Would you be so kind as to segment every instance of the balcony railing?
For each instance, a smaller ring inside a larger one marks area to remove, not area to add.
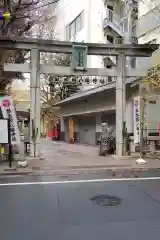
[[[107,11],[107,15],[105,19],[104,20],[104,29],[108,23],[112,23],[122,32],[124,32],[124,23],[123,19],[122,19],[111,10],[109,8]]]
[[[114,44],[122,44],[123,42],[123,38],[114,38]]]
[[[123,38],[118,37],[120,38],[116,37],[113,39],[113,42],[110,42],[107,38],[106,43],[107,44],[122,44],[123,42]]]

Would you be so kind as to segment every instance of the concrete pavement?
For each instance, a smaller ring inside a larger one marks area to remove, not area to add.
[[[63,142],[55,142],[45,139],[41,139],[41,153],[45,160],[43,161],[36,160],[30,161],[29,165],[34,169],[49,170],[60,171],[64,171],[68,172],[68,171],[94,172],[99,171],[104,172],[107,170],[114,170],[112,171],[121,170],[130,170],[134,169],[136,171],[142,169],[146,171],[149,169],[160,169],[160,158],[156,157],[146,159],[148,160],[147,164],[143,165],[137,165],[135,160],[139,157],[138,156],[133,158],[127,157],[120,159],[116,158],[113,156],[105,156],[103,157],[98,155],[99,147],[76,144],[70,144]]]
[[[62,240],[72,240],[90,239],[95,240],[100,239],[108,239],[117,240],[121,239],[134,240],[158,240],[160,233],[160,198],[155,201],[150,190],[157,188],[160,184],[160,180],[136,181],[126,181],[108,182],[76,183],[46,184],[42,182],[46,179],[42,178],[40,184],[35,182],[35,185],[22,185],[12,186],[12,179],[10,179],[7,186],[2,186],[4,180],[0,179],[0,191],[1,195],[0,202],[1,206],[0,211],[0,225],[1,239],[14,240],[20,239],[27,240],[51,240],[55,239]],[[116,199],[120,199],[119,203]],[[32,183],[34,183],[32,178]]]
[[[143,172],[148,172],[155,171],[160,173],[160,158],[156,157],[146,159],[148,160],[147,164],[143,165],[137,165],[135,160],[139,157],[131,158],[117,159],[112,156],[108,156],[102,157],[98,156],[98,152],[99,148],[92,146],[86,146],[78,144],[70,144],[63,142],[54,142],[50,140],[41,139],[41,159],[28,159],[28,167],[23,169],[23,168],[16,168],[16,162],[13,163],[13,168],[9,170],[7,164],[3,165],[0,165],[0,175],[9,175],[41,174],[54,174],[59,175],[76,174],[83,173],[83,174],[92,173],[93,174],[98,172],[110,177],[112,176],[125,177],[123,176],[131,177],[134,175],[140,176],[144,175]]]
[[[42,139],[41,142],[41,153],[45,160],[46,161],[41,161],[35,160],[36,163],[42,163],[43,166],[53,167],[54,169],[63,168],[80,168],[91,167],[89,168],[96,167],[109,168],[120,167],[125,168],[132,167],[136,168],[137,166],[136,162],[134,161],[139,157],[137,156],[133,157],[135,158],[130,158],[129,156],[122,159],[115,158],[114,156],[105,156],[103,157],[98,155],[99,149],[99,147],[95,146],[82,145],[78,144],[69,144],[65,142],[54,142],[50,140]],[[160,166],[160,155],[159,157],[149,158],[148,159],[148,164],[142,166],[144,167],[148,167],[159,168]],[[34,161],[31,162],[34,163]]]

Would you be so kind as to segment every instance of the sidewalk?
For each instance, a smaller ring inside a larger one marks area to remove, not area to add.
[[[54,142],[50,140],[42,139],[41,142],[41,153],[44,160],[34,159],[28,159],[28,168],[16,168],[16,163],[14,163],[13,168],[9,170],[7,165],[0,165],[0,175],[19,174],[41,174],[39,173],[46,174],[64,174],[95,173],[101,173],[112,172],[113,174],[116,172],[137,172],[146,171],[144,172],[151,171],[160,171],[160,160],[156,157],[152,158],[148,157],[147,164],[141,165],[136,164],[136,159],[139,157],[130,158],[132,157],[126,157],[123,159],[118,159],[113,156],[98,156],[98,152],[99,148],[97,147],[80,145],[78,144],[70,144],[63,142]]]

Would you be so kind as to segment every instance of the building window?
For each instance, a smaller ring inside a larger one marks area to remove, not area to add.
[[[83,28],[83,12],[81,12],[67,27],[67,40],[71,39],[71,37],[72,37],[77,33]]]
[[[112,81],[112,76],[108,76],[108,83],[111,83]]]
[[[114,11],[113,6],[107,5],[108,18],[110,22],[111,21],[112,23],[113,19],[113,9]]]
[[[76,18],[75,23],[75,31],[76,33],[80,31],[82,28],[82,14],[81,14]]]
[[[107,35],[107,40],[111,43],[113,44],[114,39],[113,36]]]
[[[75,25],[76,24],[72,23],[68,26],[69,38],[69,39],[73,36],[75,35]]]

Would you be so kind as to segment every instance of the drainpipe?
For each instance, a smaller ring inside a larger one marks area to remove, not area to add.
[[[88,34],[87,39],[88,37],[88,42],[92,41],[91,40],[91,0],[88,0]]]
[[[88,0],[88,25],[87,23],[88,27],[87,31],[88,29],[87,36],[87,42],[91,42],[91,22],[92,24],[91,17],[91,5],[92,7],[91,1],[94,1],[92,0]],[[88,64],[90,67],[90,55],[88,58]]]
[[[125,34],[124,38],[125,44],[130,44],[132,41],[132,0],[126,0],[125,5],[125,10],[127,18],[128,23],[127,26],[127,32]]]

